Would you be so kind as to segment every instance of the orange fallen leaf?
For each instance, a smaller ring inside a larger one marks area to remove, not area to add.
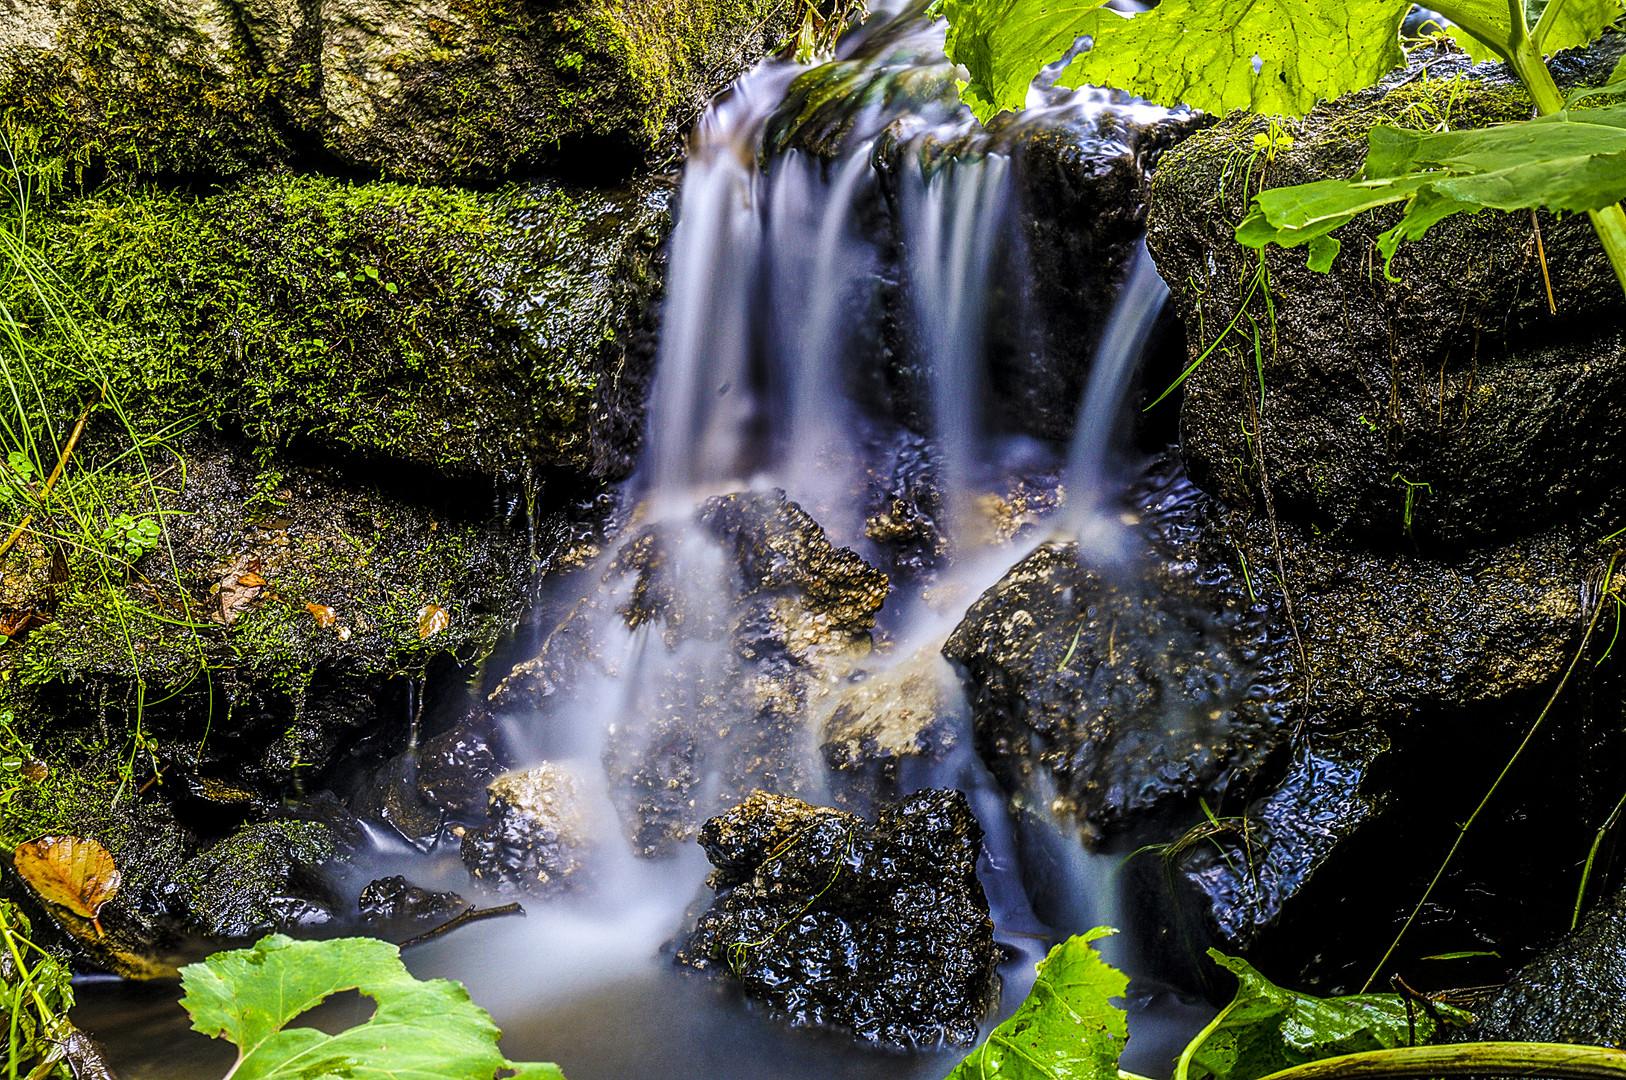
[[[325,629],[333,626],[337,618],[335,610],[331,607],[313,602],[305,604],[305,609],[312,615],[318,626]]]
[[[16,846],[13,863],[19,875],[47,902],[59,905],[84,918],[89,918],[100,937],[99,911],[116,894],[121,882],[121,875],[112,857],[101,844],[92,839],[70,836],[48,836]]]
[[[264,587],[267,583],[266,579],[258,574],[251,572],[246,572],[238,575],[236,585],[247,588],[257,588]]]
[[[418,611],[418,624],[420,640],[426,639],[447,629],[449,625],[449,615],[445,610],[433,604],[428,604]]]

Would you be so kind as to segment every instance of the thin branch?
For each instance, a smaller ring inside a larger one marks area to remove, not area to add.
[[[1514,1077],[1553,1077],[1559,1080],[1623,1080],[1626,1076],[1626,1051],[1569,1044],[1499,1042],[1480,1042],[1441,1046],[1407,1047],[1337,1056],[1303,1064],[1271,1074],[1263,1080],[1411,1080],[1447,1076]]]
[[[525,916],[525,910],[519,902],[512,902],[507,904],[489,908],[472,908],[431,929],[399,943],[399,947],[403,949],[431,941],[469,923],[485,919],[515,914]]]

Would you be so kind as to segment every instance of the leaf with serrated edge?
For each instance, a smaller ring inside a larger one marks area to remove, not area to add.
[[[1117,1062],[1127,1038],[1126,1013],[1109,1001],[1124,994],[1129,979],[1102,960],[1090,943],[1115,931],[1099,927],[1057,945],[1039,965],[1035,985],[1016,1012],[991,1032],[986,1042],[965,1058],[946,1080],[977,1080],[996,1075],[1005,1080],[1118,1080]]]
[[[1237,994],[1206,1038],[1192,1053],[1188,1080],[1255,1080],[1285,1068],[1328,1057],[1409,1045],[1413,1037],[1424,1041],[1433,1035],[1434,1021],[1426,1015],[1409,1016],[1406,1005],[1396,994],[1374,994],[1322,999],[1290,991],[1273,984],[1249,964],[1211,949],[1208,955],[1238,977]],[[1467,1017],[1461,1011],[1446,1009],[1446,1015],[1459,1021]]]
[[[1402,61],[1398,31],[1409,5],[1405,0],[1371,0],[1353,5],[1340,0],[1164,0],[1153,10],[1136,15],[1070,63],[1057,82],[1065,87],[1087,84],[1120,87],[1164,105],[1185,104],[1221,115],[1238,108],[1270,115],[1304,115],[1318,102],[1370,85]]]
[[[1078,37],[1091,33],[1101,17],[1099,0],[944,0],[944,12],[950,24],[944,48],[947,56],[965,67],[972,77],[961,89],[962,98],[983,122],[1006,110],[1022,109],[1030,85],[1042,67],[1062,57]],[[1121,22],[1121,17],[1107,12],[1108,17]]]
[[[1624,10],[1622,0],[1551,0],[1546,3],[1531,5],[1530,16],[1536,29],[1531,38],[1538,52],[1550,54],[1589,43],[1620,18]],[[1554,13],[1544,26],[1540,20],[1544,13]]]
[[[499,1069],[513,1069],[529,1080],[563,1080],[552,1065],[508,1063],[496,1046],[500,1031],[460,984],[441,979],[420,982],[406,971],[395,946],[374,939],[354,938],[301,942],[273,934],[249,949],[220,953],[182,969],[183,1005],[192,1016],[195,1030],[236,1043],[240,1053],[232,1080],[305,1080],[340,1076],[357,1080],[492,1080]],[[371,1019],[336,1035],[285,1025],[332,994],[352,988],[373,999],[377,1007]]]

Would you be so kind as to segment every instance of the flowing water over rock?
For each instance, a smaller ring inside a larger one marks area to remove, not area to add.
[[[909,13],[849,36],[837,61],[812,69],[770,59],[738,83],[700,120],[677,197],[658,356],[642,450],[615,521],[619,534],[594,565],[549,585],[542,634],[469,719],[374,773],[351,804],[378,840],[352,873],[379,920],[462,901],[407,888],[520,895],[528,918],[475,925],[418,952],[415,969],[464,979],[508,1033],[508,1053],[557,1058],[571,1077],[940,1075],[976,1037],[1002,987],[1007,1009],[1025,992],[1045,942],[1117,912],[1106,862],[1076,843],[1162,805],[1137,776],[1101,779],[1138,763],[1185,796],[1223,789],[1269,751],[1269,711],[1250,704],[1250,623],[1168,609],[1164,597],[1202,593],[1163,552],[1145,562],[1119,499],[1129,427],[1119,418],[1166,293],[1140,242],[1150,167],[1193,121],[1107,91],[1035,88],[1035,108],[982,128],[958,105],[938,26]],[[968,643],[1020,581],[1026,559],[1066,578],[1039,662],[1085,673],[1136,654],[1132,686],[1084,676],[1068,693],[1105,725],[1042,750],[1043,770],[989,747],[995,727],[1033,719],[991,715],[988,668]],[[735,977],[773,1019],[741,1010],[733,979],[711,982],[673,967],[676,960]],[[852,1039],[928,1051],[908,1057],[862,1054]],[[781,1039],[780,1023],[846,1028]],[[750,833],[750,858],[726,852],[732,834]],[[1215,718],[1236,715],[1241,735],[1215,736]],[[972,682],[970,710],[945,650]],[[910,949],[943,959],[929,973]],[[1033,830],[1063,839],[1045,850]]]

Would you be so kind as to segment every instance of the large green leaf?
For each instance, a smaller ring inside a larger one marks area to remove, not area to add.
[[[1261,192],[1254,200],[1252,212],[1235,231],[1238,241],[1248,246],[1326,244],[1323,238],[1361,212],[1382,205],[1404,202],[1407,210],[1399,224],[1380,238],[1379,247],[1390,260],[1401,241],[1419,239],[1436,223],[1453,214],[1489,208],[1511,210],[1539,207],[1561,213],[1601,209],[1626,198],[1626,104],[1606,108],[1561,112],[1535,120],[1459,132],[1425,133],[1379,125],[1370,131],[1368,156],[1362,176],[1348,181],[1329,180]],[[1325,270],[1331,257],[1316,258],[1312,246],[1312,267]]]
[[[1005,110],[1021,110],[1030,85],[1042,67],[1062,57],[1080,35],[1095,33],[1103,16],[1121,21],[1114,13],[1101,11],[1101,0],[944,0],[943,11],[949,23],[945,54],[966,67],[972,78],[960,88],[962,98],[984,122]]]
[[[1119,24],[1069,65],[1058,82],[1066,86],[1091,84],[1124,88],[1161,104],[1187,104],[1220,115],[1239,108],[1272,115],[1304,115],[1319,101],[1370,85],[1402,61],[1398,33],[1409,4],[1402,0],[1164,0],[1156,8]]]
[[[247,949],[218,953],[181,971],[185,994],[181,1003],[192,1016],[194,1029],[214,1037],[224,1037],[239,1047],[239,1061],[231,1075],[237,1080],[493,1080],[499,1069],[513,1069],[525,1080],[564,1080],[553,1065],[509,1063],[497,1048],[500,1031],[460,984],[446,980],[418,981],[404,968],[395,946],[368,937],[304,942],[273,934]],[[308,1028],[286,1028],[288,1023],[332,994],[355,988],[377,1003],[372,1019],[335,1036]]]
[[[1103,961],[1090,943],[1113,932],[1103,927],[1058,944],[1038,967],[1038,979],[1023,1004],[950,1074],[947,1080],[983,1080],[997,1076],[1004,1080],[1118,1080],[1117,1061],[1127,1038],[1126,1013],[1109,1002],[1124,993],[1129,979]]]
[[[1538,52],[1550,54],[1589,43],[1623,15],[1623,0],[1530,0],[1529,11],[1535,30],[1533,40]]]
[[[1245,961],[1210,950],[1209,955],[1239,978],[1236,997],[1208,1029],[1191,1052],[1187,1080],[1257,1080],[1276,1071],[1322,1058],[1426,1042],[1435,1034],[1435,1023],[1423,1009],[1409,1015],[1405,1003],[1395,995],[1375,994],[1322,999],[1286,990],[1273,984]],[[1454,1019],[1468,1020],[1466,1014],[1444,1007],[1436,1007]]]

